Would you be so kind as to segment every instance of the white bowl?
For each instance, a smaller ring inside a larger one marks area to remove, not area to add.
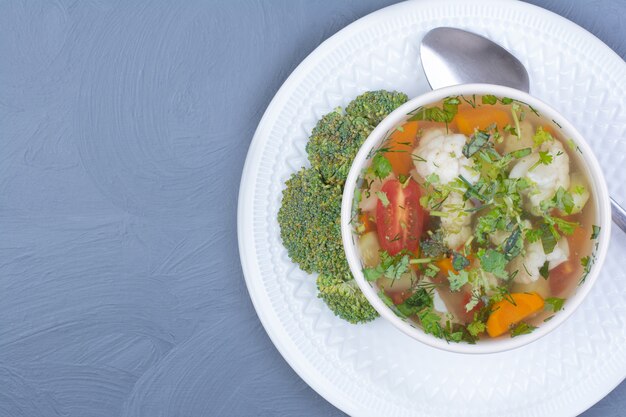
[[[605,180],[597,160],[588,144],[572,125],[552,107],[526,93],[506,87],[486,84],[465,84],[435,90],[419,96],[409,101],[387,116],[371,133],[360,149],[353,162],[344,188],[341,213],[341,223],[343,244],[351,271],[363,293],[380,315],[406,334],[421,342],[433,347],[457,353],[493,353],[513,349],[535,341],[555,329],[569,317],[583,301],[596,280],[606,256],[610,236],[611,224],[610,200]],[[369,163],[368,156],[371,150],[384,140],[387,132],[402,124],[411,116],[407,114],[421,106],[435,103],[449,96],[466,95],[483,95],[491,94],[500,97],[507,97],[521,101],[533,107],[546,119],[551,119],[560,125],[564,136],[572,139],[582,152],[581,158],[588,171],[588,177],[591,183],[591,193],[595,202],[596,218],[595,224],[602,227],[595,251],[595,260],[586,279],[567,300],[565,308],[555,314],[554,318],[540,326],[532,333],[512,338],[503,337],[491,340],[481,340],[474,344],[448,342],[426,333],[410,321],[398,317],[379,297],[373,284],[366,280],[362,271],[362,266],[350,220],[352,216],[354,194],[362,171]]]

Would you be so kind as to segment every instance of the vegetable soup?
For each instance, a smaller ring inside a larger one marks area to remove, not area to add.
[[[380,146],[371,152],[368,167],[361,173],[359,189],[355,195],[353,224],[356,234],[365,278],[375,284],[383,301],[399,316],[420,326],[425,332],[449,341],[473,343],[482,338],[512,337],[531,332],[567,305],[567,299],[585,278],[594,260],[593,248],[600,231],[595,224],[594,202],[587,171],[579,155],[580,150],[563,136],[556,122],[544,118],[533,108],[522,102],[508,98],[486,95],[448,97],[440,102],[411,112],[407,121],[388,134]]]

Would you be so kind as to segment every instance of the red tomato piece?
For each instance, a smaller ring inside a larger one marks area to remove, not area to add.
[[[385,250],[392,256],[403,250],[413,252],[417,249],[424,222],[424,211],[419,202],[420,196],[420,189],[417,183],[410,178],[405,187],[395,178],[384,183],[381,190],[386,196],[388,201],[386,205],[379,198],[376,211],[376,221],[378,237],[381,248]]]

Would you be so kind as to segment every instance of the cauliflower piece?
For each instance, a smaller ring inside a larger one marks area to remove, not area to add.
[[[518,272],[514,279],[515,282],[522,284],[528,284],[537,280],[540,276],[539,270],[547,260],[549,264],[549,270],[553,269],[568,259],[570,254],[568,242],[566,238],[561,238],[557,243],[554,249],[551,253],[546,255],[543,249],[542,243],[539,241],[525,245],[525,256],[518,256],[510,263],[509,270],[511,272],[517,270]]]
[[[444,242],[450,248],[455,250],[462,246],[470,237],[472,233],[471,226],[471,213],[466,211],[475,207],[470,200],[463,201],[463,196],[459,193],[451,192],[442,205],[441,210],[448,215],[441,217],[441,226],[444,232]]]
[[[504,137],[503,146],[503,152],[508,153],[521,149],[528,148],[532,148],[534,144],[533,138],[534,132],[532,124],[526,120],[521,122],[520,123],[520,135],[519,137],[509,133]]]
[[[436,174],[439,178],[439,184],[447,184],[456,179],[459,175],[463,175],[473,185],[479,178],[479,173],[473,169],[473,162],[467,158],[461,153],[467,139],[464,134],[446,134],[444,130],[437,128],[428,130],[421,137],[419,144],[413,152],[416,170],[419,175],[424,179],[432,174]]]
[[[546,165],[544,164],[535,165],[540,159],[539,153],[535,152],[528,156],[521,159],[512,169],[509,176],[512,178],[528,178],[533,184],[525,193],[526,197],[525,204],[526,209],[536,216],[541,214],[539,206],[541,201],[552,198],[560,186],[567,190],[570,184],[569,169],[569,156],[565,151],[562,144],[555,140],[550,142],[546,142],[541,145],[540,151],[549,153],[552,157],[552,162]]]

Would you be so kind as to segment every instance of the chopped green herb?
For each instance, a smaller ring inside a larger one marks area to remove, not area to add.
[[[508,263],[504,254],[497,251],[493,249],[487,249],[486,251],[482,250],[477,253],[478,257],[480,260],[482,268],[487,272],[491,273],[497,277],[502,278],[507,278],[508,275],[505,268]]]
[[[547,261],[545,261],[541,268],[539,270],[540,275],[545,279],[548,279],[549,275],[549,262]]]
[[[538,161],[529,168],[528,171],[532,171],[533,170],[540,165],[547,165],[551,164],[553,160],[553,156],[547,151],[539,151],[538,154],[539,158]]]
[[[385,207],[389,206],[390,203],[387,196],[385,192],[381,191],[376,191],[375,193],[376,195],[383,205]]]
[[[477,131],[471,135],[469,141],[464,146],[462,152],[465,157],[469,158],[483,148],[489,141],[490,135],[485,131]]]
[[[460,290],[462,286],[469,282],[469,275],[467,271],[462,270],[456,274],[451,271],[448,272],[448,278],[450,285],[450,291],[456,292]]]
[[[601,227],[600,227],[596,225],[592,225],[592,229],[591,240],[594,240],[598,238],[601,230]]]
[[[521,237],[522,233],[519,227],[512,232],[506,240],[503,246],[504,253],[507,260],[511,260],[520,254],[523,247],[523,241]]]
[[[533,141],[535,145],[535,147],[540,147],[543,143],[547,142],[551,142],[555,140],[554,139],[550,133],[546,131],[541,127],[541,126],[537,128],[536,132],[533,136]]]
[[[546,223],[542,223],[540,227],[541,233],[541,240],[544,252],[544,253],[548,254],[552,253],[556,245],[558,238],[560,237],[552,225]]]
[[[467,329],[471,335],[475,337],[482,333],[486,330],[486,325],[482,321],[478,321],[474,320],[467,327]]]
[[[378,153],[372,158],[371,169],[372,171],[378,178],[383,179],[387,177],[392,171],[392,167],[390,162],[382,153]]]
[[[484,104],[495,105],[497,102],[498,101],[496,96],[494,95],[483,95],[482,98],[482,103]]]
[[[442,332],[441,323],[440,325],[441,317],[430,308],[425,308],[418,313],[419,319],[425,332],[436,336],[441,338]]]
[[[476,290],[472,290],[471,295],[471,297],[469,301],[465,306],[466,312],[469,312],[477,306],[480,301],[480,296],[481,296],[480,292]]]
[[[435,173],[430,173],[432,174],[427,175],[425,179],[428,184],[435,184],[439,182],[440,180],[439,176]]]
[[[549,297],[544,300],[545,302],[545,308],[548,309],[548,308],[554,312],[560,311],[563,307],[564,304],[566,300],[562,298],[554,297]]]
[[[524,322],[520,322],[514,327],[510,330],[511,337],[516,337],[521,335],[528,334],[535,330],[537,327],[528,324]]]
[[[386,251],[380,251],[380,263],[376,267],[370,268],[366,268],[363,270],[365,278],[369,281],[373,281],[383,276],[390,279],[396,280],[398,279],[409,270],[409,256],[400,254],[391,257]]]
[[[427,239],[421,241],[420,246],[421,251],[423,256],[434,258],[438,258],[446,255],[449,251],[443,240],[443,234],[441,230],[439,230]]]
[[[458,105],[460,104],[460,100],[455,97],[449,97],[443,100],[442,108],[434,107],[424,107],[417,109],[409,120],[414,121],[419,121],[421,120],[438,122],[447,124],[451,122],[458,111]]]
[[[516,150],[509,153],[508,155],[512,155],[510,156],[515,159],[520,159],[531,154],[532,150],[531,148],[524,148],[522,149]]]

